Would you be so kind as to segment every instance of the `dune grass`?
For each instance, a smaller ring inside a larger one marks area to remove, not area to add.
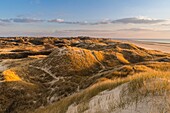
[[[10,70],[5,70],[2,74],[5,81],[21,81],[21,78],[13,71],[9,69]]]
[[[116,53],[116,56],[119,61],[123,64],[129,64],[129,61],[128,60],[124,58],[123,54],[119,53]]]
[[[91,98],[97,95],[101,92],[106,90],[110,90],[122,84],[129,82],[129,89],[131,93],[135,92],[137,89],[141,89],[138,91],[141,92],[142,95],[146,95],[152,93],[152,94],[157,93],[159,92],[157,91],[168,90],[170,88],[168,84],[170,79],[170,72],[154,71],[148,71],[150,72],[145,72],[137,74],[124,78],[119,78],[112,80],[107,80],[96,84],[86,89],[85,90],[68,97],[65,98],[60,101],[57,102],[44,108],[45,109],[39,109],[34,112],[36,113],[40,113],[38,112],[45,113],[65,113],[70,105],[75,104],[75,105],[88,102]],[[162,81],[163,85],[158,84],[159,82],[153,86],[147,87],[147,85],[146,83],[150,80],[158,80]]]
[[[138,108],[138,104],[144,104],[143,102],[147,101],[148,108],[145,109],[152,109],[153,106],[149,106],[150,104],[155,105],[154,109],[155,108],[156,110],[159,105],[159,110],[158,108],[159,113],[164,113],[170,110],[170,103],[169,99],[170,95],[170,72],[152,71],[148,72],[147,72],[136,74],[133,76],[129,77],[129,81],[130,79],[128,86],[123,90],[121,95],[120,96],[120,102],[118,103],[110,103],[109,110],[113,112],[116,109],[127,109],[128,107],[137,106],[133,108],[139,109]],[[165,101],[161,103],[160,102],[160,101]],[[167,105],[162,105],[165,104]],[[140,108],[140,105],[139,106]]]

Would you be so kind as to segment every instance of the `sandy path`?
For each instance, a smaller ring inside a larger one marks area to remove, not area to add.
[[[0,61],[0,72],[2,72],[7,69],[7,67],[3,61]]]

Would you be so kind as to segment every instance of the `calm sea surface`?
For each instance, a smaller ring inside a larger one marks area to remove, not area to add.
[[[170,39],[138,39],[140,40],[136,40],[139,41],[151,42],[164,43],[170,43]]]

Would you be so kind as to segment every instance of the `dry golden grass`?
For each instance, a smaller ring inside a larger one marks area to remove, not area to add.
[[[129,64],[129,61],[124,58],[123,54],[119,53],[116,53],[116,56],[119,61],[124,64]]]
[[[147,63],[145,64],[146,66],[151,68],[155,70],[162,71],[170,71],[170,63],[168,62],[155,62],[151,63]]]
[[[73,104],[85,103],[89,101],[91,98],[95,96],[101,92],[106,90],[110,90],[124,83],[130,82],[129,89],[130,90],[132,94],[133,93],[138,90],[142,92],[141,93],[142,95],[146,95],[152,93],[152,94],[156,93],[161,90],[169,90],[170,86],[170,85],[166,83],[169,83],[170,77],[170,72],[152,71],[148,71],[150,72],[145,72],[137,74],[124,78],[119,78],[112,80],[106,80],[102,82],[96,84],[79,93],[73,95],[65,98],[60,101],[53,104],[42,109],[39,109],[34,112],[37,113],[65,113],[70,105]],[[154,83],[148,87],[147,86],[148,81],[149,81],[153,80],[159,81]],[[139,94],[138,96],[140,96]]]
[[[38,113],[65,113],[70,105],[75,104],[82,104],[84,105],[82,109],[83,110],[88,108],[88,103],[91,98],[97,95],[101,92],[107,90],[111,90],[122,84],[127,83],[129,84],[128,88],[130,92],[129,91],[129,96],[136,94],[139,96],[157,93],[163,90],[169,90],[169,80],[170,72],[164,72],[170,70],[170,63],[162,63],[158,59],[162,58],[167,57],[167,54],[155,51],[151,51],[145,50],[136,46],[132,44],[124,43],[111,40],[99,39],[89,39],[87,38],[82,40],[80,39],[55,39],[50,38],[40,39],[28,38],[27,37],[25,41],[19,38],[22,43],[18,43],[8,42],[4,45],[0,44],[0,53],[13,53],[9,58],[15,58],[14,55],[18,58],[22,56],[22,58],[29,57],[20,61],[13,61],[9,62],[10,66],[10,69],[5,71],[2,73],[5,81],[12,81],[16,82],[16,87],[20,82],[24,83],[24,87],[29,86],[29,88],[35,85],[30,83],[34,83],[38,85],[44,85],[41,93],[44,94],[43,98],[38,98],[37,102],[38,101],[46,100],[46,96],[54,97],[52,93],[56,94],[59,99],[61,98],[58,94],[70,96],[63,99],[53,104],[42,109],[35,111]],[[17,53],[21,50],[31,51],[31,53],[37,52],[53,48],[58,48],[52,53],[48,57],[41,61],[35,61],[39,58],[47,57],[42,55],[32,56],[27,56],[27,51],[25,57]],[[64,82],[56,82],[53,87],[45,86],[44,83],[50,82],[56,77],[51,77],[52,74],[55,74],[55,76],[60,78],[60,76],[68,77],[70,79],[64,79]],[[62,45],[66,45],[66,51],[61,48],[60,49],[56,46],[59,43],[63,43],[59,47]],[[48,89],[55,87],[62,91],[55,90],[49,94]],[[71,95],[73,93],[77,91],[77,86],[79,86],[82,91],[78,93]],[[122,107],[126,101],[120,104]],[[92,85],[86,89],[83,89],[90,85]],[[136,97],[131,99],[131,100],[135,100]],[[26,90],[25,93],[29,93]],[[19,103],[16,101],[16,105]],[[73,47],[68,47],[71,45]],[[43,69],[47,69],[47,71]],[[58,87],[58,83],[60,86]],[[157,62],[159,63],[152,63]]]
[[[4,71],[2,74],[5,81],[21,81],[21,78],[13,71],[9,69],[9,70]]]
[[[41,45],[31,46],[33,45],[29,46],[22,46],[19,48],[17,49],[22,49],[26,50],[35,51],[37,52],[41,50],[45,49],[45,47]]]
[[[28,56],[28,58],[40,59],[38,58],[42,59],[40,58],[46,58],[48,56],[46,55],[35,55],[33,56]]]
[[[133,67],[136,72],[143,72],[152,71],[152,69],[144,65],[134,65]]]

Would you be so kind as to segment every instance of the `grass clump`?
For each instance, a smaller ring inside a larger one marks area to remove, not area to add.
[[[5,81],[21,81],[21,78],[13,71],[9,69],[9,70],[4,71],[2,74]]]
[[[129,61],[124,58],[123,54],[119,53],[116,53],[116,56],[119,61],[123,64],[129,64]]]

